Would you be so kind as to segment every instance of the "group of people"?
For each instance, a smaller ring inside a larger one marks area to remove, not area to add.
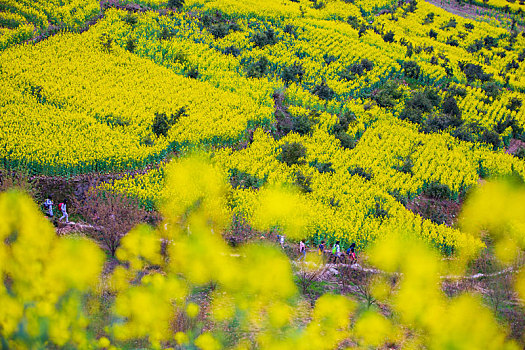
[[[353,242],[344,254],[341,250],[340,241],[338,240],[333,245],[330,253],[329,263],[342,263],[346,262],[352,265],[357,262],[357,258],[355,250],[357,245]],[[306,255],[306,247],[305,242],[301,239],[299,246],[300,257],[299,260],[304,260]],[[325,252],[326,244],[324,240],[318,245],[318,254],[323,256]]]
[[[53,206],[54,204],[51,197],[49,195],[44,202],[43,205],[45,209],[45,212],[48,217],[52,218],[54,217]],[[59,203],[57,208],[61,211],[62,215],[59,219],[59,222],[62,222],[63,219],[65,219],[65,223],[69,223],[69,216],[67,212],[67,203],[65,199],[64,201]]]

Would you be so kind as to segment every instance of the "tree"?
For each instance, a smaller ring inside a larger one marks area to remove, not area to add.
[[[107,248],[112,257],[115,253],[120,244],[121,239],[134,227],[139,224],[146,221],[148,214],[145,210],[140,207],[138,201],[122,194],[91,189],[86,195],[85,199],[79,208],[81,215],[94,226],[90,230],[90,234]]]

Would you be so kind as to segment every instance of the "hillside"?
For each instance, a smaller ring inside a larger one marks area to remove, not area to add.
[[[162,264],[157,253],[136,251],[142,243],[148,249],[162,240],[164,254],[185,254],[177,248],[165,253],[185,225],[197,230],[208,226],[239,243],[285,234],[292,249],[302,238],[312,250],[323,240],[331,247],[338,241],[344,251],[354,242],[362,253],[402,231],[428,244],[444,258],[465,263],[480,250],[497,257],[500,236],[491,237],[491,226],[469,227],[458,218],[468,196],[492,187],[492,181],[511,178],[518,182],[525,182],[525,4],[521,1],[455,1],[331,0],[168,0],[85,0],[47,1],[5,0],[0,3],[0,189],[9,187],[9,174],[32,189],[32,198],[41,203],[50,195],[56,203],[68,200],[73,220],[85,222],[86,232],[116,260],[123,282],[125,259],[137,270],[158,268],[167,274],[188,273],[192,285],[212,283],[215,272],[220,283],[228,285],[227,271],[185,266]],[[223,255],[238,254],[205,235],[202,243],[179,241],[191,249],[213,250],[215,244]],[[154,233],[138,230],[132,245],[119,249],[120,241],[140,221],[160,228]],[[209,260],[241,273],[237,263],[210,253]],[[428,259],[431,273],[449,268]],[[518,234],[507,247],[510,252],[523,244]],[[493,203],[502,206],[520,202],[512,196]],[[258,253],[249,249],[241,255],[260,263]],[[134,340],[146,336],[140,327],[127,335]],[[290,267],[275,256],[275,265],[287,271]],[[159,333],[152,346],[167,340]],[[205,271],[201,282],[193,269]],[[493,263],[503,270],[510,261]],[[282,292],[280,302],[293,295]],[[255,267],[246,283],[258,273]],[[180,291],[181,299],[193,294]],[[166,289],[177,284],[168,279]],[[104,210],[112,219],[101,219]],[[516,228],[511,224],[502,233]],[[161,225],[170,233],[162,234]]]

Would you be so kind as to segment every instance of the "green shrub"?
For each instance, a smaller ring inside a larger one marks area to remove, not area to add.
[[[525,59],[525,49],[524,49],[520,51],[518,55],[517,59],[519,62],[523,62]],[[525,33],[524,31],[523,33]]]
[[[201,16],[200,21],[204,28],[208,30],[214,37],[215,39],[219,39],[224,37],[232,31],[239,31],[240,29],[239,25],[234,20],[230,19],[220,11],[216,11],[212,14],[206,13]]]
[[[430,38],[437,39],[438,33],[432,29],[430,29],[428,33],[428,35]]]
[[[433,12],[429,12],[425,17],[423,20],[423,25],[425,25],[433,23],[434,21],[435,14]]]
[[[399,89],[399,84],[394,81],[387,81],[382,88],[377,90],[372,94],[372,98],[376,101],[379,106],[389,108],[396,106],[396,100],[402,97],[403,93]]]
[[[387,32],[387,33],[382,36],[383,40],[386,42],[390,43],[394,42],[394,36],[395,36],[394,32],[390,31]]]
[[[357,144],[357,140],[344,131],[340,131],[333,136],[340,141],[341,145],[342,148],[347,149],[354,149]]]
[[[520,66],[519,65],[515,60],[511,60],[513,61],[508,62],[506,66],[506,71],[509,71],[515,69],[519,69]]]
[[[405,61],[402,63],[402,67],[404,74],[407,78],[418,79],[420,75],[421,71],[421,69],[419,65],[414,61]]]
[[[298,186],[302,193],[308,193],[312,192],[311,183],[311,177],[308,177],[304,175],[301,171],[297,171],[295,174],[296,179],[295,180],[295,184]]]
[[[130,52],[133,53],[135,50],[136,46],[136,42],[134,38],[128,38],[128,41],[127,39],[125,49]]]
[[[298,116],[291,115],[287,112],[279,111],[276,114],[276,119],[275,128],[277,133],[275,138],[280,138],[284,136],[293,131],[301,135],[304,135],[310,133],[312,128],[315,123],[313,119],[308,116],[304,115],[296,115]]]
[[[439,114],[437,115],[431,116],[425,120],[425,124],[423,130],[425,132],[429,133],[433,132],[437,132],[445,130],[450,127],[458,127],[462,125],[464,121],[460,117],[456,115]]]
[[[358,17],[351,15],[349,15],[346,21],[350,26],[356,30],[358,30],[361,26],[361,21]]]
[[[386,203],[384,199],[379,197],[375,197],[374,200],[375,201],[373,211],[372,209],[372,214],[377,218],[384,219],[389,217],[389,213],[387,208],[386,207]]]
[[[498,97],[501,93],[502,88],[499,84],[493,81],[489,81],[482,84],[482,88],[488,97],[492,97],[494,99]]]
[[[252,42],[253,42],[255,46],[261,48],[267,45],[272,45],[276,43],[278,41],[274,31],[272,27],[268,29],[260,32],[255,33],[252,38]]]
[[[300,62],[295,62],[293,65],[284,67],[281,73],[281,78],[287,85],[292,82],[300,82],[305,74],[305,70]]]
[[[455,17],[452,17],[447,23],[443,23],[443,24],[440,28],[440,29],[445,30],[449,30],[451,28],[456,28],[457,24],[457,21]]]
[[[469,83],[477,79],[483,82],[489,81],[491,79],[492,75],[484,72],[482,67],[479,65],[474,64],[470,63],[466,63],[462,61],[461,60],[458,64],[461,70],[466,76],[467,80]]]
[[[339,57],[325,53],[323,56],[323,59],[325,63],[327,66],[334,62],[336,62],[339,58]]]
[[[234,56],[235,57],[239,56],[241,52],[240,49],[234,46],[227,46],[223,51],[223,53],[227,55],[229,54]]]
[[[260,78],[266,75],[268,71],[269,61],[265,56],[263,56],[258,60],[249,64],[246,68],[246,76],[250,78]]]
[[[313,94],[324,100],[330,100],[334,98],[335,97],[335,93],[333,89],[332,89],[327,85],[326,80],[323,79],[321,83],[321,84],[316,85],[312,90],[312,94]]]
[[[297,116],[292,116],[292,131],[293,131],[301,135],[304,135],[310,133],[314,124],[316,124],[307,116],[303,115],[299,115]]]
[[[466,49],[468,52],[473,53],[480,51],[483,47],[484,46],[484,42],[480,39],[476,39],[473,43],[469,45]]]
[[[485,47],[490,50],[491,49],[498,46],[498,41],[496,38],[489,36],[488,36],[483,39]]]
[[[354,168],[349,168],[348,170],[351,176],[352,175],[357,175],[367,180],[371,180],[373,176],[364,169],[361,167],[352,167]]]
[[[265,181],[264,179],[260,179],[254,176],[247,173],[234,168],[229,170],[229,177],[230,183],[233,188],[252,189],[259,189],[263,185]]]
[[[133,26],[138,22],[138,18],[137,17],[134,13],[130,12],[129,12],[123,17],[123,21],[127,24],[131,26]]]
[[[461,118],[461,110],[460,110],[454,97],[452,96],[448,96],[450,97],[446,98],[442,105],[442,110],[444,114],[450,116],[454,116],[458,118]]]
[[[522,147],[518,149],[515,155],[517,157],[523,160],[525,160],[525,147]]]
[[[435,181],[430,183],[425,186],[424,187],[423,193],[429,197],[442,200],[448,199],[452,198],[453,193],[452,192],[448,186]]]
[[[459,46],[459,42],[452,36],[449,36],[446,40],[446,44],[452,46],[456,47]]]
[[[183,116],[187,116],[186,109],[185,107],[181,107],[177,112],[169,116],[165,113],[155,113],[155,117],[152,126],[152,132],[158,137],[162,136],[166,137],[171,127]]]
[[[455,97],[455,96],[466,97],[467,93],[466,89],[458,86],[456,86],[448,89],[448,92],[450,96]]]
[[[337,134],[341,132],[346,132],[348,129],[349,125],[355,121],[356,121],[356,117],[354,113],[350,111],[345,111],[345,112],[338,115],[338,120],[334,127],[333,132],[334,130],[334,134]]]
[[[452,135],[460,140],[471,142],[475,142],[477,139],[477,135],[481,132],[482,128],[476,123],[469,123],[467,124],[463,124],[455,129],[452,133]]]
[[[313,162],[310,162],[309,165],[315,168],[321,173],[332,173],[336,171],[332,168],[332,164],[331,162],[325,163],[319,163],[317,159]]]
[[[412,97],[405,101],[405,109],[401,112],[400,117],[403,120],[409,120],[415,123],[422,123],[422,114],[431,112],[433,108],[438,106],[440,102],[440,97],[438,93],[433,89],[428,88],[421,91],[418,91],[413,94]]]
[[[507,105],[507,108],[512,111],[516,111],[520,109],[522,105],[522,101],[521,99],[516,97],[512,97]]]
[[[307,157],[306,156],[306,148],[300,143],[296,142],[290,143],[288,142],[281,146],[280,161],[290,166],[294,164],[303,164],[304,162],[303,158]]]
[[[102,48],[103,51],[107,53],[111,53],[112,52],[113,44],[113,40],[109,34],[105,33],[104,33],[100,35],[99,39],[99,43]]]
[[[168,0],[168,8],[172,8],[181,9],[184,5],[185,0]]]
[[[199,75],[199,72],[197,67],[193,66],[190,67],[185,69],[184,75],[187,77],[194,79],[198,79]]]
[[[494,150],[495,150],[499,147],[501,143],[501,139],[498,133],[494,131],[486,129],[485,129],[481,135],[479,139],[480,142],[486,143],[492,145]]]
[[[404,158],[397,158],[403,162],[399,165],[394,167],[396,168],[395,169],[401,172],[412,175],[413,171],[412,173],[413,164],[414,166],[412,159],[408,156]]]

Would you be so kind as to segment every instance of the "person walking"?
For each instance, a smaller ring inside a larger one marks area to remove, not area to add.
[[[355,250],[356,244],[354,243],[352,243],[350,247],[346,250],[346,254],[348,258],[350,266],[356,263],[357,261]]]
[[[52,218],[53,216],[53,202],[50,196],[48,196],[44,202],[43,204],[45,209],[46,209],[46,215]]]
[[[332,248],[332,254],[333,262],[334,264],[338,262],[339,261],[341,256],[340,242],[338,239]]]
[[[300,257],[299,260],[303,260],[304,261],[306,254],[306,248],[305,244],[303,240],[301,240],[299,246],[300,253]]]
[[[319,255],[323,255],[325,247],[325,242],[326,241],[322,240],[318,247],[318,253]]]
[[[280,244],[283,249],[284,249],[285,236],[284,235],[280,235],[279,238]]]
[[[65,218],[65,223],[69,223],[67,209],[66,200],[63,201],[63,202],[59,204],[59,211],[60,209],[63,215],[59,220],[61,222],[63,221],[61,220]]]

